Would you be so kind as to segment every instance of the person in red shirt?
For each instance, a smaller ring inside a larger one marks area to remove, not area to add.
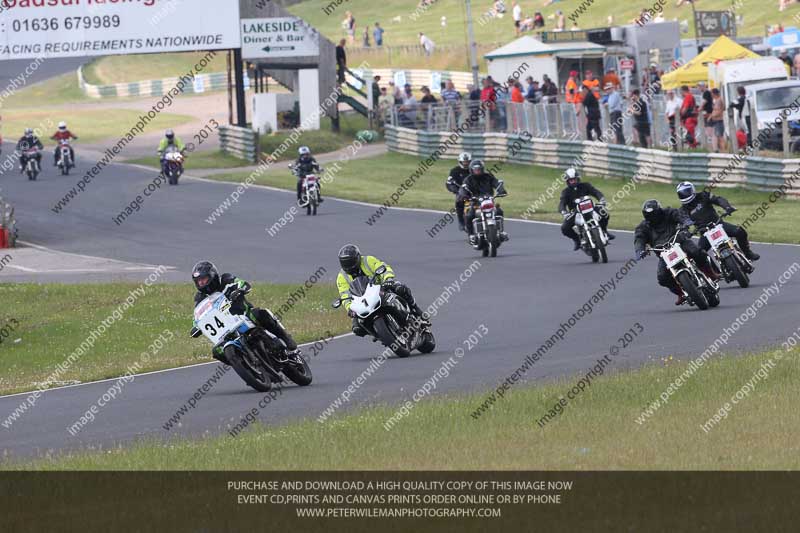
[[[697,143],[695,134],[695,130],[697,125],[697,108],[695,100],[688,87],[685,85],[681,87],[683,98],[683,101],[680,110],[680,115],[683,125],[687,132],[687,141],[690,147],[695,148],[697,147]]]
[[[481,107],[484,111],[488,111],[487,124],[487,131],[491,131],[492,127],[496,122],[497,109],[496,102],[496,93],[490,78],[483,78],[483,88],[480,93]]]
[[[60,155],[59,143],[62,140],[78,139],[78,137],[71,133],[67,128],[66,122],[61,121],[58,126],[58,129],[51,139],[56,141],[57,143],[54,154],[54,166],[57,166]],[[75,158],[74,149],[70,145],[70,152],[71,158],[74,164]]]

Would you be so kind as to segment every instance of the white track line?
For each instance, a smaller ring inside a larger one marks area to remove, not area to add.
[[[215,360],[207,362],[158,370],[136,374],[129,374],[132,378],[169,372],[187,369],[195,367],[213,364],[219,364],[221,361]],[[118,377],[108,378],[100,380],[60,386],[46,389],[39,392],[43,394],[48,392],[70,388],[93,385],[106,382],[119,380],[122,377]],[[18,396],[23,396],[32,394],[36,390],[29,391],[0,396],[0,400],[7,398]],[[326,340],[330,341],[354,335],[352,332],[330,337]],[[297,346],[309,346],[322,339],[317,339]]]

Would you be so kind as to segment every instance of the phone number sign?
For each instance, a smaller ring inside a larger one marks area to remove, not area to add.
[[[219,10],[219,0],[82,0],[0,0],[0,60],[39,58],[48,58],[208,50],[238,48],[241,41],[238,2]]]

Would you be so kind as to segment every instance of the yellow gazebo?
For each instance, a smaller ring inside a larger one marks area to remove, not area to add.
[[[751,58],[756,58],[761,56],[723,35],[718,38],[698,55],[679,68],[663,75],[661,79],[661,84],[664,89],[674,89],[684,85],[693,86],[701,81],[708,82],[708,65],[719,60],[729,60]]]

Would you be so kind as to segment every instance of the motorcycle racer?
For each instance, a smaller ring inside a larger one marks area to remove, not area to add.
[[[498,179],[492,174],[486,171],[483,161],[479,160],[474,160],[469,164],[470,172],[458,193],[458,199],[465,202],[475,197],[484,195],[501,196],[507,195],[503,181]],[[478,236],[474,234],[474,229],[473,220],[476,215],[474,206],[471,204],[465,217],[465,224],[469,237],[470,245],[477,246]],[[496,205],[496,212],[499,217],[503,217],[503,209],[498,205]],[[504,231],[500,233],[501,241],[508,240],[508,234]]]
[[[167,175],[166,161],[164,157],[166,150],[170,147],[175,147],[183,155],[186,149],[185,144],[177,137],[172,129],[166,129],[164,138],[161,139],[157,151],[160,157],[161,169],[163,174]]]
[[[312,156],[311,151],[307,146],[301,146],[298,150],[298,158],[291,169],[297,178],[297,183],[296,187],[297,193],[297,200],[300,201],[301,197],[303,180],[307,174],[321,173],[321,168],[314,157]],[[323,201],[321,194],[321,184],[319,180],[317,182],[317,188],[319,199],[319,203]]]
[[[566,185],[561,194],[558,208],[564,219],[561,228],[562,234],[574,242],[574,251],[580,250],[581,246],[580,238],[574,230],[574,222],[575,212],[574,201],[584,196],[594,196],[601,205],[605,206],[605,197],[600,191],[588,182],[582,182],[578,169],[571,167],[566,169],[562,177]],[[596,206],[595,209],[600,216],[600,226],[611,241],[616,236],[608,232],[609,215],[607,209]]]
[[[34,133],[33,128],[25,128],[23,137],[20,138],[16,146],[16,149],[19,153],[20,172],[23,172],[28,161],[28,157],[25,153],[25,151],[34,147],[38,148],[38,149],[43,151],[44,147],[41,141]],[[35,157],[41,169],[41,153],[37,151]]]
[[[452,168],[446,182],[446,188],[456,196],[455,209],[460,231],[465,231],[464,210],[464,200],[458,198],[459,190],[470,173],[469,169],[472,158],[471,154],[467,152],[462,152],[458,158],[458,165]]]
[[[51,140],[55,140],[57,144],[54,153],[54,166],[58,166],[61,151],[59,145],[60,141],[65,140],[69,141],[71,139],[78,140],[78,137],[68,130],[66,122],[62,121],[58,125],[58,129],[51,138]],[[70,144],[69,148],[72,161],[75,162],[75,155],[73,147]]]

